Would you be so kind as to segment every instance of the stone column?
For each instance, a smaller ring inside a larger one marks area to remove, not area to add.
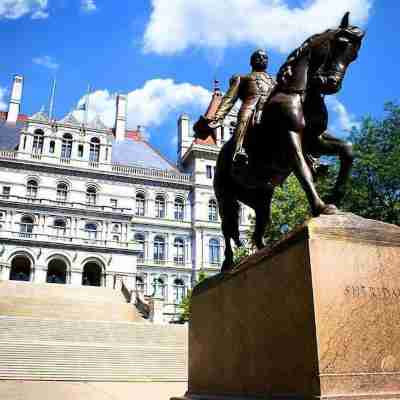
[[[71,286],[77,287],[82,286],[82,270],[74,268],[75,269],[71,269],[71,280],[70,282]]]

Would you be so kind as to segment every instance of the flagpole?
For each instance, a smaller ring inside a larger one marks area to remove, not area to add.
[[[85,108],[84,121],[84,125],[87,125],[88,123],[88,111],[89,107],[90,91],[90,83],[88,86],[86,98],[85,103]]]
[[[54,111],[55,92],[56,90],[56,76],[53,80],[53,85],[50,98],[49,111],[49,120],[51,121],[53,117]]]

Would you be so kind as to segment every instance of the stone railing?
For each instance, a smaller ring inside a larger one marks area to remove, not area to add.
[[[17,151],[9,150],[0,150],[0,158],[9,159],[16,159],[17,157]]]
[[[132,214],[132,208],[115,208],[109,205],[97,205],[85,203],[46,199],[47,198],[39,198],[19,196],[11,195],[4,195],[0,194],[0,201],[3,200],[18,202],[28,204],[49,206],[60,207],[72,208],[77,209],[83,209],[104,212],[123,213]]]
[[[191,175],[177,172],[164,170],[153,168],[136,167],[118,164],[111,164],[111,172],[121,175],[136,177],[155,179],[163,181],[176,182],[189,184],[192,180]],[[43,161],[44,158],[46,162],[54,163],[54,162],[60,165],[71,165],[80,168],[90,168],[91,170],[110,171],[110,164],[106,164],[95,161],[89,161],[75,160],[64,158],[55,158],[39,153],[33,153],[29,156],[36,161]],[[7,150],[0,150],[0,159],[10,159],[14,160],[19,158],[17,151]],[[24,156],[20,159],[26,158],[27,153],[20,153]],[[78,164],[74,165],[76,161]]]
[[[177,181],[185,183],[191,182],[191,175],[187,174],[176,173],[171,171],[167,171],[149,168],[126,166],[118,164],[112,164],[112,172],[125,175],[143,177],[153,178],[157,178],[162,180]]]
[[[86,238],[70,236],[71,235],[40,233],[36,233],[34,227],[31,232],[25,229],[21,231],[0,230],[0,239],[13,239],[26,240],[38,242],[43,242],[58,243],[71,244],[79,246],[92,246],[104,248],[123,249],[127,249],[135,251],[135,241],[127,241],[129,242],[107,240],[92,238]]]

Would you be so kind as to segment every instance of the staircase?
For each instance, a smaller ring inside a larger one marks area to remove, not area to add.
[[[27,282],[4,281],[0,283],[0,379],[7,380],[105,381],[118,381],[122,382],[139,381],[187,381],[187,328],[182,326],[150,324],[142,318],[132,304],[128,304],[120,291],[105,288],[91,287],[72,287],[67,285],[47,284],[35,284]]]
[[[0,281],[0,315],[73,320],[94,320],[139,322],[144,320],[137,310],[132,304],[128,304],[121,291],[107,288],[86,286],[78,287],[73,287],[68,285],[52,284],[36,284],[28,282],[8,281]]]
[[[187,381],[187,327],[180,326],[122,322],[61,320],[0,316],[0,379],[79,381]]]

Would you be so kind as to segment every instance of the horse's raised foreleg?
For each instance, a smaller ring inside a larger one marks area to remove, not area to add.
[[[300,134],[294,131],[289,131],[288,134],[289,155],[291,158],[292,166],[295,174],[307,196],[313,216],[317,216],[321,214],[334,214],[337,210],[334,205],[326,205],[320,197],[315,187],[313,179],[312,173],[304,157]]]
[[[339,173],[332,192],[328,200],[339,206],[344,197],[346,189],[346,184],[349,178],[354,158],[352,144],[348,142],[338,139],[325,132],[318,138],[317,145],[317,152],[318,152],[324,155],[334,155],[339,157],[340,161],[340,166]]]

